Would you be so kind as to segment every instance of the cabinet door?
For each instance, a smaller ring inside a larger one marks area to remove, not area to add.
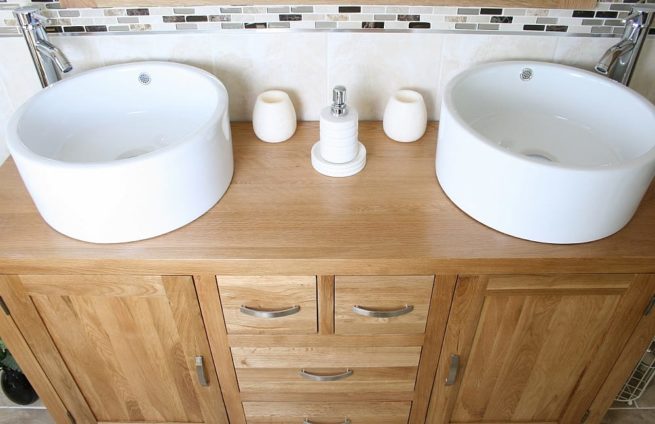
[[[646,276],[624,275],[561,275],[557,276],[510,276],[460,277],[455,293],[439,363],[427,423],[539,423],[578,422],[615,361],[621,347],[634,329],[643,310],[643,304],[652,296],[655,280]],[[571,409],[578,409],[577,415],[569,413]]]
[[[31,347],[42,364],[57,390],[66,391],[73,381],[88,406],[94,421],[117,423],[137,422],[160,423],[227,423],[224,407],[198,304],[192,278],[188,277],[94,276],[21,276],[3,278],[0,285],[2,293]],[[56,354],[64,369],[56,369],[51,359]],[[93,421],[86,417],[80,417],[71,411],[79,423]]]

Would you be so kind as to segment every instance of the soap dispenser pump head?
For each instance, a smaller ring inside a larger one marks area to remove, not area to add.
[[[348,112],[346,102],[346,88],[340,85],[333,88],[333,101],[331,109],[332,116],[345,116]]]

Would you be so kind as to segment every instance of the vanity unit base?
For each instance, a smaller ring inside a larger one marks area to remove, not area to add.
[[[350,179],[328,179],[315,173],[306,157],[319,129],[316,124],[300,124],[296,136],[288,143],[273,145],[256,142],[248,123],[233,126],[236,163],[234,181],[222,201],[201,218],[182,229],[155,239],[120,245],[93,245],[66,238],[45,225],[31,202],[11,161],[0,168],[0,296],[7,310],[0,314],[0,332],[58,424],[205,423],[445,423],[599,423],[637,356],[654,336],[654,317],[643,313],[655,295],[655,190],[651,187],[632,222],[615,236],[588,245],[556,246],[532,243],[502,235],[470,219],[449,202],[434,179],[435,125],[420,142],[400,145],[385,138],[380,123],[361,123],[359,134],[370,156],[365,171]]]

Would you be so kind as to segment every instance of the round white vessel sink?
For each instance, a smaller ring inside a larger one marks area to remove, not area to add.
[[[94,243],[110,243],[140,240],[163,234],[188,224],[209,210],[223,195],[229,186],[234,171],[228,111],[228,95],[222,83],[209,73],[186,65],[162,62],[142,62],[107,67],[89,71],[57,83],[41,91],[15,112],[7,127],[8,146],[25,184],[41,215],[50,226],[69,237]]]
[[[436,173],[443,190],[458,207],[478,221],[501,232],[524,239],[550,243],[577,243],[593,241],[614,234],[629,222],[655,174],[655,106],[632,90],[606,78],[578,69],[554,64],[534,62],[501,62],[472,68],[455,77],[447,86],[442,105],[436,161]]]

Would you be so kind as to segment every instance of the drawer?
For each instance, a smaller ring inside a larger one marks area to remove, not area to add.
[[[217,279],[224,317],[228,333],[233,334],[316,334],[317,327],[316,276],[218,276]]]
[[[235,367],[237,371],[241,368],[291,368],[295,369],[336,368],[344,369],[351,368],[376,368],[399,367],[414,367],[418,366],[421,350],[421,346],[396,347],[279,347],[232,347],[231,351]]]
[[[413,392],[416,378],[417,367],[359,368],[352,367],[334,368],[296,367],[292,368],[240,368],[236,370],[239,387],[242,393],[385,393]]]
[[[409,417],[411,402],[381,402],[370,401],[366,402],[243,402],[247,424],[279,423],[290,424],[303,424],[303,422],[332,424],[341,424],[349,421],[353,424],[406,424]]]
[[[350,335],[373,334],[411,334],[424,333],[428,314],[434,276],[336,276],[335,281],[335,334]]]

